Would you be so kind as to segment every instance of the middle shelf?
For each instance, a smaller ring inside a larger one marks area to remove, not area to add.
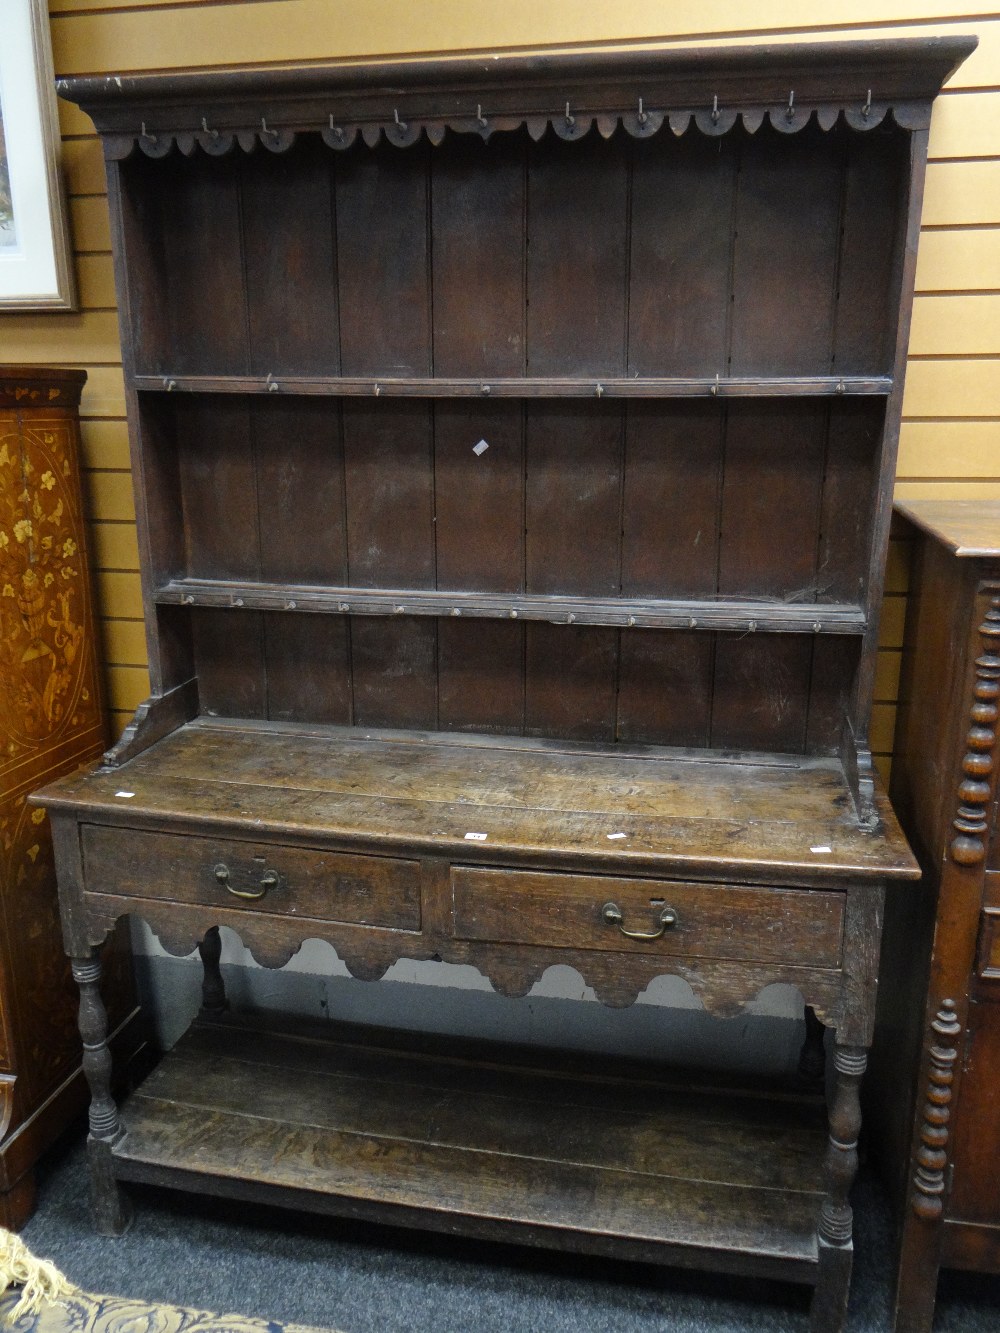
[[[395,375],[356,377],[247,374],[203,375],[171,372],[159,374],[135,374],[130,382],[139,391],[200,393],[314,395],[334,397],[473,398],[625,398],[644,399],[696,397],[810,397],[840,395],[888,396],[893,386],[893,377],[881,375],[694,376],[690,377],[553,377],[509,376],[505,377],[403,376]]]
[[[819,602],[795,603],[774,599],[704,599],[605,597],[553,594],[505,593],[406,588],[396,589],[180,577],[157,587],[153,596],[157,604],[233,609],[316,612],[371,616],[448,616],[487,619],[519,619],[592,626],[699,629],[717,631],[861,635],[867,624],[864,608],[857,604]]]

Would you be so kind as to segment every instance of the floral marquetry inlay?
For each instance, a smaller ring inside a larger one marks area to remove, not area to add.
[[[89,616],[79,541],[81,521],[69,454],[73,437],[69,422],[56,419],[19,431],[12,413],[0,413],[0,714],[4,716],[5,749],[0,768],[16,757],[19,749],[55,735],[82,719],[75,715],[80,706],[89,713],[96,687],[92,655],[83,650]]]

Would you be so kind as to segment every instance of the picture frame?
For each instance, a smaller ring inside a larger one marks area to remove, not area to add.
[[[76,309],[76,295],[68,221],[59,162],[60,139],[47,6],[44,0],[0,0],[0,237],[0,313],[16,311],[66,311]]]

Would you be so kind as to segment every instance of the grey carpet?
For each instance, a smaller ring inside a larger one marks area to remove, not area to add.
[[[340,1329],[347,1333],[621,1333],[805,1333],[809,1292],[797,1286],[632,1265],[310,1217],[145,1188],[129,1188],[137,1216],[128,1235],[115,1241],[93,1237],[89,1227],[83,1137],[77,1133],[55,1149],[41,1168],[39,1209],[22,1234],[36,1253],[53,1259],[74,1282],[94,1291]],[[882,1333],[889,1328],[889,1220],[884,1198],[874,1177],[863,1171],[857,1186],[857,1252],[849,1322],[850,1333]],[[995,1333],[1000,1327],[1000,1279],[946,1272],[941,1279],[935,1333]]]

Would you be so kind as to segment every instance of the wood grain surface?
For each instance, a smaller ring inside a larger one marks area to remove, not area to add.
[[[819,884],[888,877],[916,878],[917,870],[886,803],[880,804],[884,830],[876,837],[858,828],[838,760],[761,754],[723,756],[645,747],[636,750],[553,742],[406,733],[226,721],[203,718],[183,727],[117,771],[72,776],[46,790],[46,805],[108,823],[239,828],[369,843],[378,838],[386,849],[404,848],[499,857],[537,855],[594,866],[648,867],[667,873],[695,870],[701,875],[771,876]],[[468,831],[488,833],[482,847],[464,837]]]

